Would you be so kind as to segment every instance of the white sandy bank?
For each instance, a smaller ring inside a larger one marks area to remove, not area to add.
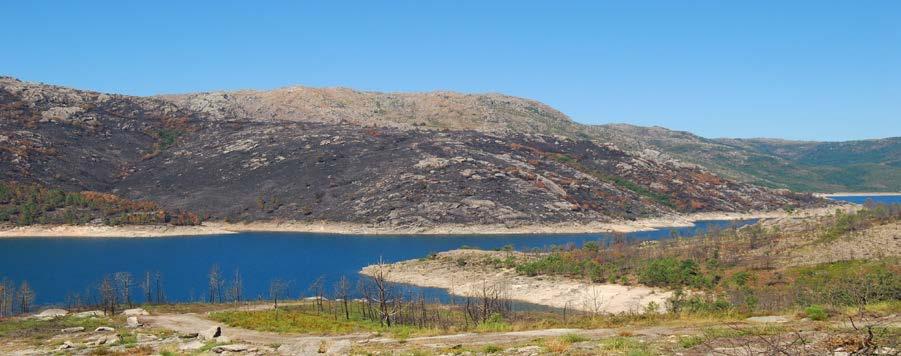
[[[590,283],[561,277],[543,276],[530,277],[517,274],[514,270],[493,265],[488,261],[492,259],[503,259],[508,254],[518,254],[514,252],[507,252],[472,250],[454,250],[440,253],[430,259],[405,261],[386,265],[373,265],[364,268],[361,273],[368,275],[376,275],[381,268],[386,279],[392,282],[411,284],[424,287],[444,288],[453,295],[478,297],[486,287],[501,289],[509,299],[541,305],[593,313],[643,312],[648,304],[654,302],[662,312],[672,293],[661,289],[642,286],[631,286]],[[467,265],[460,265],[459,260],[467,260]]]
[[[608,222],[572,223],[549,223],[518,225],[493,224],[488,225],[441,224],[433,226],[388,226],[338,222],[316,221],[312,222],[300,221],[261,221],[246,223],[229,223],[218,221],[205,222],[200,226],[135,225],[119,226],[91,225],[35,225],[19,227],[0,227],[0,238],[7,237],[153,237],[211,235],[255,231],[327,233],[333,234],[380,235],[450,235],[473,234],[548,234],[646,231],[663,228],[693,226],[696,221],[709,220],[737,220],[757,218],[775,218],[789,216],[788,212],[780,211],[760,211],[741,213],[716,212],[676,215],[633,220],[623,220]],[[797,210],[791,216],[811,216],[832,213],[837,207]],[[844,205],[841,209],[854,209],[854,205]]]

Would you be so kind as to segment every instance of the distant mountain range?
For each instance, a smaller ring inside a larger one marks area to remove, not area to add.
[[[898,139],[833,143],[708,139],[683,132],[618,124],[592,126],[575,123],[559,111],[536,101],[496,94],[464,94],[444,92],[405,94],[363,92],[339,88],[322,89],[295,87],[274,90],[135,97],[78,90],[2,77],[0,81],[0,180],[78,191],[97,191],[135,200],[151,200],[165,209],[196,212],[207,218],[244,221],[265,219],[342,221],[394,226],[428,226],[446,223],[479,224],[533,224],[545,222],[590,222],[696,212],[765,210],[824,205],[820,199],[775,187],[802,191],[899,190]],[[7,206],[6,216],[15,217],[17,207]],[[50,221],[59,209],[47,206]]]

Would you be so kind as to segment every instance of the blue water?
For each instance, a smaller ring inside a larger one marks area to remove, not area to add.
[[[317,278],[324,276],[329,291],[335,281],[343,275],[355,282],[361,268],[379,261],[392,262],[423,257],[430,253],[470,246],[485,249],[497,249],[510,244],[519,250],[541,249],[556,245],[574,244],[579,246],[586,242],[610,239],[610,234],[405,236],[365,236],[295,233],[252,232],[217,236],[149,238],[60,239],[56,238],[23,238],[0,240],[0,277],[7,277],[17,282],[27,280],[35,291],[37,304],[63,304],[68,293],[95,294],[96,287],[104,274],[122,271],[131,272],[137,281],[146,271],[161,272],[168,301],[204,300],[208,273],[213,264],[219,265],[225,277],[229,279],[235,269],[240,269],[244,282],[244,295],[251,298],[265,297],[272,279],[290,280],[290,294],[294,296],[311,295],[307,287]],[[709,229],[745,225],[754,220],[739,221],[700,221],[696,226],[630,233],[626,237],[636,240],[651,240],[669,237],[674,234],[689,236]],[[428,298],[448,299],[444,290],[426,289]],[[136,287],[132,295],[142,295]]]
[[[871,200],[876,203],[883,204],[901,204],[901,195],[889,195],[887,196],[838,196],[830,197],[831,199],[852,202],[852,203],[863,204],[869,200]]]

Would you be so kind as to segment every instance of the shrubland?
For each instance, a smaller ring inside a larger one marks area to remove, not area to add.
[[[154,224],[197,225],[201,224],[201,218],[196,214],[184,211],[169,212],[150,201],[135,201],[122,198],[113,194],[90,191],[78,192],[69,192],[59,189],[48,188],[42,185],[0,181],[0,224],[23,226],[38,224],[55,224],[82,225],[92,223],[100,223],[108,225],[139,225]]]

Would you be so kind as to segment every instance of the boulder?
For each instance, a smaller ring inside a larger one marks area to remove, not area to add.
[[[76,346],[72,342],[67,340],[68,341],[64,341],[57,349],[58,350],[63,350],[73,348]]]
[[[143,343],[148,342],[155,341],[159,339],[157,336],[149,334],[137,333],[136,335],[136,339],[138,343]]]
[[[105,314],[101,311],[97,310],[92,310],[94,311],[90,311],[80,312],[73,315],[76,317],[82,318],[93,317],[99,317],[104,315]]]
[[[205,345],[202,341],[196,340],[195,340],[184,344],[183,344],[179,346],[179,350],[185,351],[189,351],[198,350],[204,347]]]
[[[751,317],[746,319],[746,321],[758,323],[785,323],[789,321],[785,316],[760,316],[756,317]]]
[[[508,354],[521,355],[536,356],[542,354],[543,350],[540,346],[526,346],[524,347],[517,348],[509,351]]]
[[[95,329],[94,332],[114,332],[115,330],[114,328],[105,326],[100,326]]]
[[[72,116],[84,111],[84,109],[80,107],[74,106],[68,107],[52,107],[48,109],[41,113],[42,119],[46,121],[50,121],[67,122]]]
[[[33,318],[43,318],[41,319],[60,317],[68,315],[68,311],[63,309],[46,309],[37,314],[33,315]]]
[[[65,328],[60,331],[63,333],[75,333],[84,331],[86,329],[83,327],[68,327],[70,328]]]
[[[217,337],[221,336],[222,335],[221,331],[221,327],[217,326],[216,326],[209,329],[202,331],[198,333],[201,339],[206,340],[213,340]]]
[[[127,309],[122,312],[122,315],[129,316],[146,316],[150,314],[145,310],[141,308],[134,308],[132,309]]]
[[[213,347],[212,351],[217,353],[230,352],[253,352],[257,349],[251,347],[251,345],[245,344],[231,344],[229,345],[224,345]]]
[[[327,345],[327,349],[325,351],[326,354],[335,355],[344,355],[349,354],[352,346],[351,341],[347,340],[337,340]]]
[[[141,326],[142,324],[137,320],[139,319],[135,316],[129,316],[126,320],[126,326],[129,328],[136,328]]]
[[[280,345],[275,351],[277,354],[284,355],[314,355],[328,352],[328,349],[322,350],[323,345],[320,340],[299,340],[293,342]],[[328,348],[328,344],[324,346]]]
[[[94,338],[94,340],[88,344],[92,346],[107,345],[111,345],[119,342],[121,338],[117,335],[113,334],[114,335],[102,335],[98,337]]]

